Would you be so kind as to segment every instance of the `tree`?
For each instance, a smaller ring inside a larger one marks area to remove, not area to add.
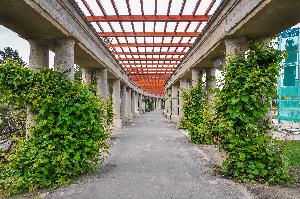
[[[1,64],[6,60],[8,59],[16,61],[19,63],[21,64],[19,65],[23,65],[25,66],[26,64],[19,55],[18,51],[16,50],[14,50],[10,47],[5,47],[4,50],[0,50],[0,64]]]

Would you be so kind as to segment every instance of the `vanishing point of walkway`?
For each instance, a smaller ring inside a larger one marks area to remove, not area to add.
[[[188,142],[185,136],[181,134],[178,130],[163,117],[160,111],[154,111],[152,112],[143,114],[123,129],[113,133],[113,147],[110,149],[111,155],[103,164],[100,173],[81,178],[78,183],[56,190],[45,198],[88,199],[163,199],[167,198],[178,199],[209,199],[213,198],[218,199],[228,198],[232,199],[245,198],[250,198],[244,189],[230,181],[213,176],[212,165],[204,156],[200,148]]]

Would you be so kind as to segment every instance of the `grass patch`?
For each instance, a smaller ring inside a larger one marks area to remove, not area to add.
[[[287,154],[288,160],[291,166],[294,166],[300,169],[300,141],[288,141],[287,145],[288,149],[288,153]]]

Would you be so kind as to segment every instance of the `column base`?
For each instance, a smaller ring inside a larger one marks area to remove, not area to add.
[[[173,116],[169,113],[167,113],[166,116],[167,119],[171,120],[171,116]]]
[[[128,120],[128,122],[133,120],[134,117],[133,114],[128,114],[127,122]]]
[[[121,129],[122,127],[122,120],[120,119],[115,119],[113,123],[113,129]]]
[[[177,115],[171,115],[171,122],[178,124],[179,118],[179,116]]]

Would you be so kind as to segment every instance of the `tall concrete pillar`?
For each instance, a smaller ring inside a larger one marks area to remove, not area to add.
[[[56,41],[55,51],[54,66],[54,70],[64,73],[67,77],[68,79],[73,80],[74,80],[74,56],[75,40],[71,38],[66,38],[68,39],[61,39]]]
[[[136,99],[136,95],[134,90],[132,90],[131,93],[131,111],[134,118],[136,115],[136,104],[137,100]]]
[[[134,92],[135,98],[135,114],[136,116],[140,114],[138,108],[138,101],[139,101],[138,97],[138,93],[136,91]]]
[[[216,85],[215,68],[209,68],[211,69],[206,69],[206,90],[208,102],[209,105],[213,105],[214,101],[214,95],[212,91],[210,91],[216,87]]]
[[[29,39],[30,48],[29,61],[29,69],[33,71],[37,71],[41,69],[42,68],[49,68],[49,49],[45,41],[32,39]],[[33,119],[33,113],[31,113],[30,108],[31,110],[31,106],[29,106],[27,107],[26,126],[26,137],[30,136],[29,135],[29,129],[35,125],[35,123]]]
[[[162,102],[160,98],[158,98],[157,101],[157,109],[160,110],[161,110],[162,106]]]
[[[129,121],[133,119],[132,104],[132,91],[129,87],[127,90],[127,93],[128,103],[127,110],[128,114],[126,115],[128,115],[128,119]]]
[[[138,110],[139,108],[139,114],[142,114],[143,112],[143,105],[142,98],[142,94],[139,94],[138,97],[138,102],[139,100],[138,106],[139,104]]]
[[[82,82],[87,85],[90,85],[92,83],[92,79],[93,69],[91,69],[83,68],[82,73]]]
[[[122,84],[121,85],[121,121],[122,119],[123,123],[126,123],[128,120],[128,100],[126,88],[126,85]]]
[[[172,105],[171,120],[172,122],[177,123],[178,121],[178,116],[179,118],[178,113],[178,92],[179,86],[177,84],[173,84],[172,87]]]
[[[97,89],[97,91],[99,95],[99,97],[104,99],[108,98],[108,86],[107,69],[105,68],[100,68],[102,69],[97,69],[96,72]]]
[[[113,82],[112,96],[113,108],[114,115],[113,126],[114,129],[118,129],[122,127],[122,123],[120,111],[121,104],[120,91],[120,80],[118,79],[114,79]]]
[[[144,94],[143,96],[142,94],[142,110],[144,114],[146,111],[145,98]]]
[[[179,119],[182,119],[184,115],[183,107],[184,101],[183,96],[182,96],[184,91],[187,90],[188,86],[188,84],[187,79],[180,79],[179,82],[180,82],[179,87]]]
[[[203,70],[199,68],[192,68],[192,86],[196,86],[199,82],[200,81],[202,80],[203,74]]]
[[[41,40],[29,39],[28,41],[30,45],[29,64],[29,69],[33,71],[36,71],[42,68],[49,68],[49,48],[46,42],[46,41]]]
[[[235,54],[238,55],[244,55],[244,54],[248,49],[248,43],[246,38],[242,37],[240,38],[235,38],[225,39],[226,54],[226,58],[227,56],[231,56]]]
[[[165,94],[165,115],[169,120],[171,116],[171,98],[172,100],[171,93],[171,89],[169,88],[167,88]]]

